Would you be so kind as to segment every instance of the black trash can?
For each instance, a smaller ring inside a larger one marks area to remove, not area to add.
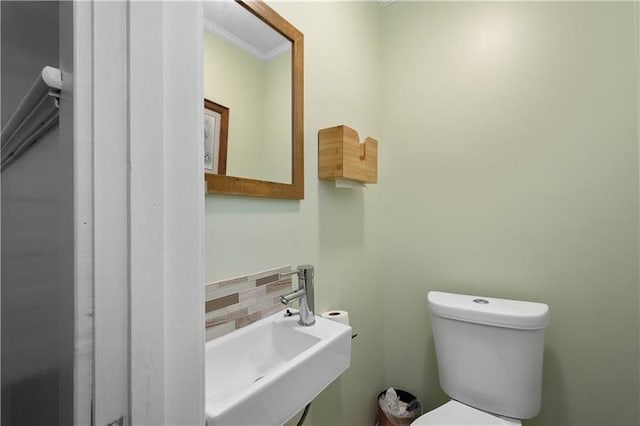
[[[381,392],[378,396],[378,409],[377,426],[404,426],[409,425],[419,417],[422,415],[422,403],[412,394],[403,390],[394,388],[399,400],[404,403],[408,404],[406,416],[397,416],[386,411],[383,403],[382,402],[386,394],[387,390]]]

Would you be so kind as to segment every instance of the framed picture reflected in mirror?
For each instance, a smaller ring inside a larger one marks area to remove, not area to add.
[[[222,175],[226,174],[227,151],[229,118],[229,108],[207,99],[204,99],[204,167],[206,172]]]

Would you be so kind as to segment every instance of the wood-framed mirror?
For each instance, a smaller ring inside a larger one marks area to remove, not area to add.
[[[204,103],[225,105],[228,131],[225,135],[226,145],[225,152],[220,152],[217,144],[214,153],[210,151],[213,142],[206,140],[210,133],[205,130],[205,164],[205,177],[208,193],[291,199],[304,199],[303,62],[303,34],[261,0],[204,1]],[[211,156],[226,159],[226,168],[212,167]],[[205,107],[205,125],[215,130],[215,117],[207,116]]]

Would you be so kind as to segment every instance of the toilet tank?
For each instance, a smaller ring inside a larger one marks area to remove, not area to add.
[[[430,311],[441,387],[451,398],[484,411],[518,419],[528,419],[536,416],[540,410],[545,327],[549,324],[549,308],[547,304],[430,291],[428,295],[428,305]]]

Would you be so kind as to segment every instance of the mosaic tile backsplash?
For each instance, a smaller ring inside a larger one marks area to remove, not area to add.
[[[278,280],[280,273],[291,271],[291,266],[284,266],[279,268],[246,276],[209,283],[205,287],[206,341],[209,341],[243,327],[271,314],[287,308],[279,301],[280,296],[292,291],[292,278],[288,277]]]

